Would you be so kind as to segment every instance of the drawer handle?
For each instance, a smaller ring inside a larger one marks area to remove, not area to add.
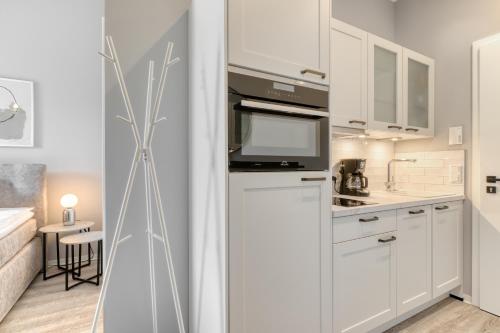
[[[360,217],[359,222],[374,222],[379,220],[379,217],[375,216],[371,218],[361,218]]]
[[[349,124],[355,124],[366,125],[366,122],[365,121],[357,120],[351,120],[350,119]]]
[[[407,128],[404,130],[409,131],[418,132],[419,130],[420,129],[412,128]]]
[[[388,128],[389,129],[396,129],[401,130],[402,128],[402,126],[393,125],[389,125]]]
[[[421,209],[419,210],[413,211],[409,211],[409,214],[414,215],[421,214],[425,213],[425,210]]]
[[[323,79],[327,78],[326,77],[326,73],[322,72],[312,69],[304,69],[303,71],[302,69],[300,73],[303,75],[307,73],[308,73],[320,76]]]
[[[449,206],[445,205],[441,206],[435,207],[435,210],[440,210],[438,211],[449,209]]]
[[[378,242],[381,243],[388,243],[396,240],[396,237],[394,236],[389,237],[391,238],[383,239],[379,239]]]
[[[305,177],[301,178],[301,181],[305,182],[312,181],[325,181],[326,179],[326,177]]]

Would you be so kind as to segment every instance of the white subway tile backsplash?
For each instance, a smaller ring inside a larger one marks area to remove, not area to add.
[[[464,194],[464,184],[454,185],[450,176],[450,166],[461,167],[464,171],[465,161],[465,152],[460,150],[453,151],[424,152],[410,153],[396,153],[395,158],[413,158],[417,159],[417,163],[400,163],[396,165],[396,180],[400,176],[408,176],[408,182],[404,183],[405,177],[401,178],[403,182],[397,185],[398,189],[410,191],[418,191]]]

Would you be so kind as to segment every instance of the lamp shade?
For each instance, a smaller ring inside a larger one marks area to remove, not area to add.
[[[78,202],[78,198],[76,195],[72,194],[66,194],[61,197],[60,202],[61,206],[65,208],[72,208],[76,206]]]

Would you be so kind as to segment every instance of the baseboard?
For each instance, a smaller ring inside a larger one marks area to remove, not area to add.
[[[468,304],[473,305],[472,300],[472,296],[467,294],[463,294],[463,302]]]

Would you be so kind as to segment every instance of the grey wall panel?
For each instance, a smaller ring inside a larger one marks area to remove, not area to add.
[[[158,84],[165,50],[169,41],[175,42],[173,55],[181,58],[181,62],[170,68],[160,116],[168,117],[156,129],[153,145],[171,245],[185,324],[187,329],[188,316],[188,88],[188,18],[186,13],[171,24],[160,25],[137,30],[146,31],[153,29],[156,37],[145,36],[147,43],[138,43],[136,38],[127,39],[127,34],[133,34],[137,25],[152,23],[147,20],[125,22],[115,18],[117,6],[127,4],[110,1],[106,7],[107,24],[106,33],[113,36],[118,54],[128,59],[125,78],[140,129],[144,126],[148,64],[149,60],[155,60],[155,90]],[[124,243],[119,248],[110,282],[110,286],[104,308],[105,331],[110,332],[151,332],[152,328],[146,229],[146,213],[144,189],[144,173],[141,165],[138,171],[134,189],[131,196],[123,235],[132,234],[133,238]],[[106,73],[105,167],[106,203],[106,246],[108,255],[130,166],[133,157],[134,145],[129,125],[116,119],[117,115],[125,116],[125,109],[112,66],[108,63]],[[159,332],[178,332],[168,273],[161,242],[155,244]],[[150,15],[162,17],[163,12],[154,6],[146,9]],[[156,213],[153,221],[156,233],[161,234]]]

